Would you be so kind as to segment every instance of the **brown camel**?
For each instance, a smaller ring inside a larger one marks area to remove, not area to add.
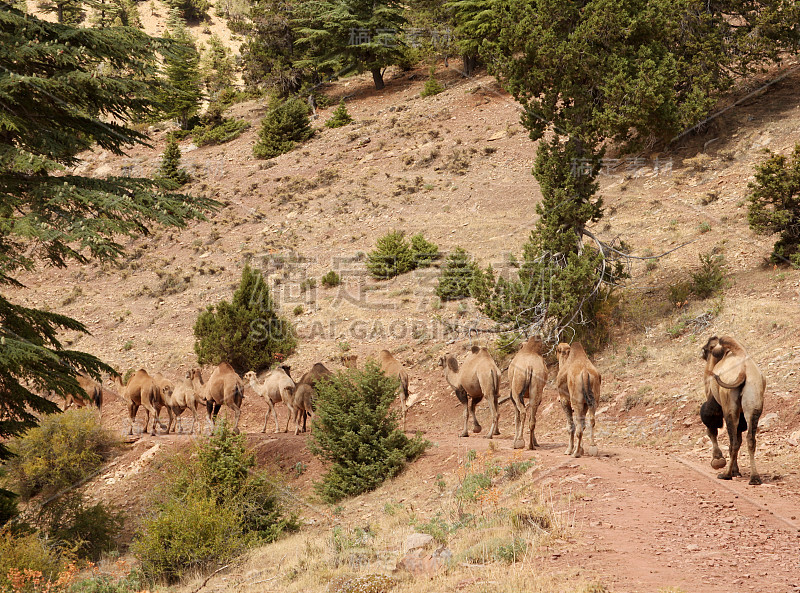
[[[234,425],[233,432],[239,434],[238,426],[241,413],[241,407],[244,395],[244,383],[229,363],[222,362],[213,371],[207,382],[203,381],[201,369],[196,368],[191,371],[192,379],[195,390],[206,403],[207,409],[207,418],[213,429],[214,424],[220,408],[224,404],[234,412]]]
[[[538,444],[535,437],[536,415],[541,401],[543,389],[548,377],[548,372],[542,354],[542,342],[539,337],[533,336],[524,344],[511,361],[508,371],[508,375],[510,387],[510,396],[515,406],[515,437],[513,447],[516,449],[524,447],[524,425],[527,414],[529,423],[529,438],[528,449],[534,449]],[[526,395],[528,397],[527,408],[525,404]]]
[[[597,449],[594,438],[596,404],[601,384],[601,375],[588,358],[580,341],[571,344],[561,343],[556,348],[558,358],[559,368],[556,380],[556,384],[561,404],[567,417],[569,436],[569,445],[565,453],[579,458],[583,453],[582,438],[588,415],[589,439],[588,451],[590,455],[597,455]]]
[[[162,428],[166,428],[166,432],[169,433],[169,427],[174,423],[174,412],[172,406],[172,396],[175,389],[174,383],[170,380],[163,376],[159,371],[152,375],[153,380],[159,388],[158,393],[158,397],[153,403],[156,410],[156,417]],[[166,408],[168,416],[168,422],[166,427],[160,419],[160,413],[162,408]]]
[[[171,410],[170,421],[167,431],[182,433],[182,414],[184,410],[189,409],[193,417],[189,434],[193,434],[198,417],[197,410],[197,405],[205,405],[205,401],[200,399],[195,390],[194,384],[192,380],[192,372],[190,370],[185,373],[185,377],[175,388],[165,401],[166,406]]]
[[[374,356],[384,374],[388,377],[397,378],[399,382],[401,409],[403,426],[403,430],[406,431],[406,420],[408,408],[409,392],[409,375],[401,363],[387,350],[383,349]],[[341,358],[343,365],[347,368],[357,368],[357,355],[343,355]]]
[[[268,373],[265,377],[263,384],[258,384],[256,372],[252,371],[247,372],[243,378],[252,388],[258,394],[264,398],[268,406],[268,411],[265,417],[265,423],[261,433],[265,433],[270,415],[274,414],[275,426],[275,433],[280,432],[275,404],[283,402],[287,405],[288,413],[286,427],[283,432],[288,432],[289,421],[295,414],[293,403],[295,384],[290,375],[290,366],[284,365]]]
[[[316,396],[316,386],[318,382],[334,375],[323,363],[318,362],[313,365],[311,369],[303,375],[299,381],[297,381],[294,402],[296,418],[296,429],[295,434],[298,434],[298,429],[299,421],[301,414],[303,424],[302,431],[306,432],[306,422],[313,412],[313,401]],[[311,390],[305,389],[300,389],[301,384],[311,388]]]
[[[468,437],[468,420],[471,412],[473,423],[473,432],[477,433],[482,430],[475,416],[475,407],[484,397],[488,398],[492,416],[492,425],[487,436],[490,440],[495,435],[499,435],[499,413],[498,400],[500,377],[500,371],[488,351],[485,347],[473,346],[471,353],[460,368],[456,358],[450,355],[440,358],[439,365],[443,367],[448,384],[453,388],[456,396],[464,407],[464,429],[460,436]]]
[[[102,385],[83,372],[76,373],[76,380],[84,393],[69,393],[65,395],[65,401],[64,412],[73,405],[77,408],[82,408],[86,406],[87,402],[93,404],[98,410],[102,419],[102,412],[103,394]]]
[[[139,369],[130,378],[127,385],[123,385],[121,375],[115,375],[113,381],[118,386],[123,397],[128,404],[130,425],[128,435],[132,435],[136,414],[140,406],[145,408],[146,414],[144,426],[142,432],[145,434],[152,414],[153,422],[151,433],[155,437],[158,414],[154,405],[160,398],[159,388],[151,376],[143,369]]]
[[[700,413],[712,443],[712,467],[718,469],[724,465],[724,458],[717,441],[717,430],[725,423],[729,438],[729,459],[725,469],[717,478],[728,480],[741,475],[738,466],[738,454],[742,441],[742,433],[746,430],[751,469],[749,484],[754,485],[762,484],[755,464],[756,432],[762,411],[766,381],[757,366],[740,343],[730,336],[714,337],[709,339],[703,348],[702,356],[706,361],[704,384],[707,400],[702,406]]]

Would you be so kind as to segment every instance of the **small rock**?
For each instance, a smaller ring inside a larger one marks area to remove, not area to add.
[[[778,418],[778,414],[776,412],[772,412],[760,418],[758,425],[758,429],[765,429],[770,427]]]
[[[430,534],[420,533],[413,533],[407,537],[405,544],[406,551],[409,551],[428,546],[435,539]]]
[[[687,551],[692,551],[692,552],[701,550],[700,549],[700,547],[696,544],[690,544],[686,546]]]

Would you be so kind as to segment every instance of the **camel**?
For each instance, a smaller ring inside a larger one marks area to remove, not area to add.
[[[528,448],[532,450],[539,445],[535,437],[536,416],[541,400],[543,389],[549,375],[542,354],[542,342],[539,337],[533,336],[524,344],[511,361],[508,371],[508,375],[510,387],[510,395],[515,407],[515,436],[513,448],[524,448],[524,426],[527,413],[529,425],[529,439]],[[525,396],[529,397],[526,408],[525,404]]]
[[[140,406],[145,407],[146,415],[142,433],[146,432],[152,414],[154,420],[150,434],[156,436],[156,425],[158,421],[158,414],[154,405],[160,398],[159,388],[151,376],[143,369],[139,369],[130,378],[127,385],[123,384],[121,376],[116,374],[112,380],[118,386],[123,397],[128,404],[130,422],[128,435],[132,435],[136,414]]]
[[[192,422],[189,434],[193,434],[197,420],[197,406],[201,404],[205,405],[206,402],[200,398],[196,392],[192,379],[192,372],[190,370],[185,373],[185,377],[174,389],[171,394],[165,400],[165,404],[170,411],[171,409],[170,421],[167,431],[182,433],[182,425],[181,416],[184,410],[189,409],[193,415]]]
[[[486,438],[490,439],[500,434],[498,426],[499,420],[498,398],[500,378],[500,371],[488,351],[485,347],[473,346],[471,353],[460,368],[456,359],[452,354],[440,358],[439,365],[444,368],[445,378],[454,391],[456,396],[464,407],[464,429],[460,436],[468,437],[468,420],[471,412],[473,423],[473,432],[479,433],[481,428],[475,415],[475,407],[484,397],[488,398],[492,415],[492,425]]]
[[[213,428],[219,410],[223,404],[230,408],[234,413],[234,425],[233,432],[239,434],[238,426],[241,413],[241,407],[244,395],[244,383],[229,363],[222,362],[213,371],[207,382],[203,381],[201,369],[197,368],[191,370],[192,380],[195,390],[206,403],[207,409],[207,419]]]
[[[295,434],[298,434],[299,420],[302,413],[303,425],[302,431],[306,432],[306,422],[313,412],[313,401],[316,395],[316,386],[319,381],[333,376],[333,373],[322,363],[318,362],[313,365],[311,369],[304,374],[296,384],[295,396],[293,402],[295,409],[296,421],[295,419],[296,427]],[[309,387],[310,390],[305,388],[300,389],[301,385]],[[355,364],[355,357],[353,361]]]
[[[168,422],[166,427],[168,434],[169,428],[173,423],[174,419],[174,413],[171,405],[172,397],[175,387],[174,383],[170,380],[163,376],[159,371],[152,375],[153,380],[159,388],[158,393],[158,397],[154,400],[153,404],[156,411],[156,417],[163,430],[164,424],[160,419],[160,413],[162,408],[166,408],[168,415]]]
[[[707,433],[712,442],[712,467],[719,470],[725,461],[717,441],[717,430],[725,423],[729,438],[729,457],[725,470],[716,477],[726,480],[741,476],[738,465],[738,454],[742,441],[742,434],[746,429],[751,471],[749,484],[758,485],[762,483],[755,464],[756,433],[760,416],[762,412],[766,380],[743,346],[731,336],[712,337],[706,342],[701,354],[706,363],[704,374],[704,384],[707,400],[702,406],[700,412],[702,422],[707,426]]]
[[[264,398],[268,406],[268,411],[265,417],[265,423],[261,433],[265,433],[270,415],[274,413],[275,427],[275,433],[280,432],[275,404],[283,401],[287,406],[288,412],[286,426],[284,432],[288,432],[289,421],[295,414],[293,403],[295,384],[290,375],[290,366],[284,365],[266,374],[263,384],[259,385],[255,371],[248,371],[243,378],[245,382],[249,383],[253,390]]]
[[[588,415],[589,439],[588,451],[590,455],[597,455],[597,449],[594,438],[596,404],[601,384],[601,375],[588,358],[580,341],[571,344],[561,343],[556,347],[559,367],[556,384],[561,404],[567,418],[569,437],[569,444],[565,454],[578,458],[583,454],[582,437]]]
[[[64,412],[73,405],[77,408],[82,408],[86,406],[87,402],[92,404],[97,408],[102,419],[102,412],[103,394],[102,385],[83,372],[76,373],[76,380],[84,393],[66,393],[65,400]]]

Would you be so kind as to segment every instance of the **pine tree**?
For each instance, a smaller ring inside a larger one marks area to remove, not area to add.
[[[39,262],[62,267],[69,261],[112,260],[124,252],[119,238],[148,234],[154,225],[184,226],[187,219],[198,218],[216,202],[163,192],[152,180],[135,178],[88,178],[66,172],[80,161],[76,154],[94,145],[120,155],[128,145],[145,143],[148,137],[128,126],[129,120],[146,118],[153,113],[157,84],[158,50],[167,46],[133,29],[87,29],[46,22],[6,6],[0,12],[0,94],[3,98],[0,114],[0,227],[4,228],[0,242],[0,285],[21,286],[16,276],[22,270],[33,270]],[[8,456],[5,440],[36,424],[38,415],[58,411],[57,405],[38,394],[53,392],[62,396],[80,389],[74,375],[80,370],[96,377],[112,370],[93,355],[66,348],[61,340],[65,331],[89,333],[83,323],[57,313],[18,305],[0,295],[0,460]]]
[[[307,55],[295,63],[301,67],[310,67],[324,70],[335,68],[341,73],[371,71],[376,90],[384,89],[383,70],[388,66],[398,63],[403,57],[402,32],[407,22],[402,4],[394,0],[308,0],[299,7],[296,24],[299,37],[296,42]]]
[[[167,143],[162,157],[162,161],[157,174],[157,179],[164,180],[177,187],[183,185],[189,181],[190,177],[187,171],[180,167],[181,151],[177,141],[173,136],[168,136]]]
[[[258,141],[253,147],[254,155],[258,158],[272,158],[290,151],[298,144],[310,138],[313,134],[309,117],[307,104],[298,98],[292,98],[284,101],[276,100],[272,102],[269,112],[263,119]]]
[[[243,271],[239,287],[234,294],[232,302],[223,301],[200,313],[194,327],[195,349],[199,364],[217,364],[228,361],[239,374],[252,370],[259,371],[275,364],[278,359],[276,355],[283,359],[293,351],[297,343],[291,323],[277,313],[277,308],[261,273],[246,266]]]
[[[470,256],[463,248],[456,247],[447,258],[439,278],[435,293],[442,301],[460,299],[472,296],[471,289],[477,266]]]
[[[169,118],[175,118],[182,130],[189,129],[189,121],[199,110],[202,97],[201,82],[201,74],[199,66],[200,56],[196,48],[194,40],[181,21],[174,29],[169,32],[167,37],[175,42],[170,53],[165,56],[167,83],[161,94],[161,101],[164,106],[164,115]]]
[[[206,20],[208,16],[207,12],[211,5],[207,0],[166,0],[166,4],[172,9],[177,9],[184,20],[189,21],[199,21]]]
[[[313,453],[329,463],[327,473],[315,486],[325,500],[332,502],[375,489],[385,480],[399,474],[407,462],[415,460],[429,444],[419,436],[410,439],[399,429],[396,417],[389,409],[396,397],[397,379],[387,377],[374,361],[368,361],[363,371],[353,369],[316,384],[315,414],[309,447]]]
[[[325,127],[334,128],[345,126],[353,121],[346,108],[344,98],[342,98],[339,104],[330,117],[325,123]]]
[[[495,39],[498,33],[499,20],[497,12],[501,3],[497,0],[457,0],[445,4],[452,12],[455,23],[455,34],[456,44],[462,56],[464,74],[469,77],[478,65],[481,47],[485,40]]]
[[[39,10],[47,14],[56,14],[58,23],[76,26],[80,24],[84,19],[86,6],[93,3],[86,0],[40,0],[38,3]]]
[[[376,279],[389,279],[398,275],[406,273],[414,269],[414,257],[411,248],[402,231],[395,230],[379,238],[377,242],[376,249],[368,253],[367,269]]]
[[[215,34],[208,39],[208,46],[202,60],[202,71],[203,81],[208,92],[211,101],[214,101],[220,92],[233,86],[235,71],[234,61],[229,51],[223,44],[219,37]]]

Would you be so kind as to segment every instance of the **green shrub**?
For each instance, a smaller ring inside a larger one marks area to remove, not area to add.
[[[339,373],[332,378],[317,384],[316,412],[309,447],[312,452],[329,463],[327,472],[315,486],[325,500],[332,502],[376,488],[385,480],[398,474],[408,462],[418,457],[429,443],[418,436],[410,440],[398,427],[396,415],[388,410],[396,397],[397,379],[386,377],[374,361],[368,361],[363,371],[352,369]]]
[[[778,240],[774,245],[770,260],[775,263],[790,263],[796,266],[800,264],[800,144],[796,144],[790,157],[771,153],[766,161],[756,166],[755,180],[747,185],[751,191],[748,197],[749,204],[748,218],[751,229],[760,234],[771,234],[780,233]]]
[[[395,230],[378,239],[376,249],[368,253],[367,269],[376,279],[388,279],[410,271],[414,268],[413,252],[402,231]]]
[[[499,335],[495,342],[495,348],[499,356],[504,357],[508,356],[517,352],[524,339],[523,334],[516,332],[510,332]]]
[[[420,96],[424,98],[425,97],[432,96],[440,93],[445,90],[443,86],[437,80],[434,75],[433,69],[431,69],[429,77],[426,81],[423,89],[420,93]]]
[[[674,306],[679,308],[687,302],[692,290],[692,286],[690,282],[686,281],[681,281],[669,286],[668,293],[669,302]]]
[[[338,106],[332,114],[331,118],[325,122],[325,127],[334,128],[345,126],[353,121],[346,108],[343,97]]]
[[[184,169],[180,167],[181,152],[175,136],[168,136],[165,150],[162,156],[162,161],[156,176],[156,180],[166,181],[168,185],[179,186],[186,184],[190,179],[188,172]]]
[[[471,287],[477,266],[467,252],[460,247],[456,247],[445,261],[435,292],[442,301],[466,298],[471,296]]]
[[[421,232],[411,237],[411,249],[414,268],[419,268],[430,267],[435,260],[439,258],[439,251],[437,245],[426,240]]]
[[[306,103],[297,97],[282,101],[273,101],[269,112],[263,119],[258,141],[253,148],[255,157],[265,159],[275,157],[290,151],[299,143],[309,139],[313,134],[309,117],[309,109]]]
[[[98,470],[110,455],[117,442],[113,435],[101,426],[93,409],[83,408],[43,417],[38,427],[32,428],[22,437],[11,441],[9,447],[14,455],[6,464],[9,477],[17,493],[25,500],[41,492],[49,495],[86,478]]]
[[[107,575],[99,575],[89,578],[80,580],[74,583],[70,589],[71,593],[136,593],[145,589],[142,584],[139,572],[134,571],[121,578],[115,579]]]
[[[725,277],[725,257],[721,254],[715,255],[711,253],[699,254],[701,265],[700,270],[692,274],[692,290],[699,298],[704,299],[713,296],[721,290],[725,288],[727,281]]]
[[[175,456],[166,463],[163,470],[169,478],[155,495],[155,512],[145,520],[134,538],[133,552],[141,560],[144,576],[151,580],[176,581],[193,569],[204,569],[228,561],[249,546],[274,541],[282,532],[298,529],[297,516],[285,514],[280,498],[280,485],[273,472],[255,471],[255,455],[246,448],[244,435],[235,435],[223,420],[208,441],[199,442],[191,456]]]
[[[227,118],[218,123],[209,124],[200,128],[195,128],[193,132],[193,139],[195,144],[199,147],[209,145],[221,144],[232,140],[240,136],[243,131],[250,127],[249,123],[243,120]]]
[[[194,327],[195,349],[200,364],[217,364],[228,361],[239,374],[252,370],[258,371],[268,367],[292,353],[297,343],[293,327],[287,319],[278,315],[276,306],[260,271],[245,266],[239,286],[233,296],[232,302],[222,301],[200,313]]]
[[[132,544],[132,552],[140,560],[142,573],[148,579],[176,582],[190,571],[203,570],[217,563],[223,563],[233,558],[245,549],[245,539],[239,519],[233,509],[219,504],[213,499],[197,496],[184,499],[166,499],[156,515],[145,518]]]
[[[322,285],[326,287],[335,287],[341,284],[341,278],[339,274],[332,270],[331,270],[322,277],[321,280]]]
[[[50,501],[42,507],[37,518],[37,522],[50,539],[58,544],[61,549],[67,550],[79,558],[98,561],[102,553],[113,550],[116,546],[115,540],[124,524],[124,517],[122,513],[109,508],[101,502],[90,506],[85,503],[82,495],[78,492],[73,491]]]
[[[7,530],[1,530],[0,535],[0,591],[10,591],[9,571],[13,569],[21,572],[27,569],[41,572],[44,580],[55,580],[62,567],[62,562],[58,553],[37,534],[30,533],[18,535],[14,535]]]

